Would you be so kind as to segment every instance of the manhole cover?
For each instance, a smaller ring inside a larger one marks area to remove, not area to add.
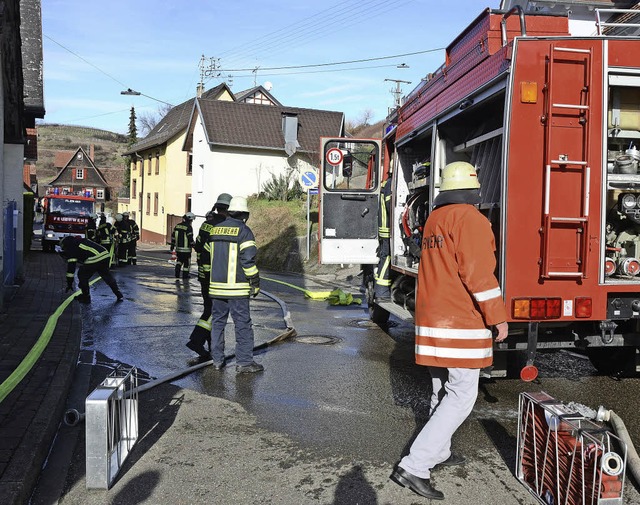
[[[352,320],[348,322],[347,321],[348,326],[359,328],[372,328],[378,326],[373,322],[369,319],[355,319],[357,320]]]
[[[297,342],[308,344],[323,345],[327,345],[334,344],[340,340],[335,337],[330,336],[314,335],[309,336],[299,336],[294,339]]]

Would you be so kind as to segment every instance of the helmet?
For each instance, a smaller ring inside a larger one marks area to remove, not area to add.
[[[226,193],[222,193],[218,196],[217,200],[214,205],[214,209],[217,207],[221,207],[228,208],[233,197],[230,194]]]
[[[89,216],[93,219],[97,219],[98,216],[97,213],[91,213]]]
[[[231,199],[228,210],[230,212],[250,212],[247,205],[247,201],[245,197],[236,196]]]
[[[196,216],[191,212],[187,212],[183,217],[183,219],[188,219],[186,220],[192,221],[194,220]]]
[[[115,218],[117,222],[119,222],[123,220],[123,214],[119,213],[117,214],[116,214]]]
[[[456,161],[445,166],[442,172],[440,187],[440,191],[446,191],[462,189],[476,189],[480,188],[480,184],[478,180],[476,171],[473,165],[462,161]]]
[[[127,217],[128,218],[130,214],[129,212],[123,212],[122,215],[123,217]]]

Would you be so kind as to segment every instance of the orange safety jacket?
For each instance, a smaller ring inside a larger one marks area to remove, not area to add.
[[[507,316],[500,288],[494,273],[496,266],[494,237],[489,221],[471,204],[450,204],[435,209],[428,218],[424,228],[417,285],[415,340],[416,363],[421,365],[454,368],[483,368],[492,365],[492,332],[486,327],[506,321]]]

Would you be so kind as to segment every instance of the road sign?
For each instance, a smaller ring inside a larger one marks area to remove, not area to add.
[[[302,187],[308,190],[312,188],[316,188],[318,184],[318,179],[317,175],[315,171],[310,169],[307,169],[300,174],[299,181]]]
[[[326,161],[331,165],[336,166],[341,164],[343,160],[343,154],[341,150],[337,148],[332,148],[327,151],[326,156]]]

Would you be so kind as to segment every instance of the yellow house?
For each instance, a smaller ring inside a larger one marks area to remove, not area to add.
[[[182,150],[195,100],[194,98],[172,108],[145,138],[133,145],[125,154],[132,157],[130,169],[130,194],[128,199],[121,199],[118,204],[118,212],[129,212],[132,219],[137,222],[141,233],[141,241],[150,244],[165,244],[174,225],[187,212],[191,211],[191,154]],[[235,97],[227,85],[223,83],[203,93],[202,96],[214,100],[234,101]]]

